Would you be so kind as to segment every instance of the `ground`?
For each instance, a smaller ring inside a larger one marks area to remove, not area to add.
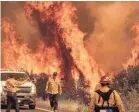
[[[67,100],[65,101],[66,100],[62,100],[60,101],[59,102],[59,111],[57,112],[86,112],[84,110],[85,108],[81,110],[78,109],[81,105],[80,106],[78,102],[75,102]],[[37,99],[37,105],[35,110],[28,109],[28,106],[25,106],[20,108],[20,112],[50,112],[50,109],[48,100],[44,101],[40,100],[42,99]],[[1,112],[5,112],[6,111],[5,108],[2,108]],[[15,112],[13,109],[11,112]]]

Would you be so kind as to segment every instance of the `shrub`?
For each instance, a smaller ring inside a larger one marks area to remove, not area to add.
[[[130,66],[126,69],[128,70],[124,70],[118,73],[114,79],[113,87],[117,90],[118,90],[122,97],[126,111],[127,112],[139,112],[139,65],[137,66]]]

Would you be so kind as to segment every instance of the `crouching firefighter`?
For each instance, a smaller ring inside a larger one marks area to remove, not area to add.
[[[49,98],[51,109],[53,112],[56,112],[58,108],[58,95],[61,95],[62,91],[60,80],[57,78],[57,72],[54,72],[52,77],[50,77],[46,85],[46,89],[45,90],[47,94],[48,92]]]
[[[113,89],[109,87],[110,83],[112,82],[110,77],[105,75],[105,76],[102,77],[100,81],[101,87],[100,89],[96,90],[92,98],[91,99],[90,105],[89,112],[125,112],[123,104],[121,99],[119,95],[116,91],[116,90]]]

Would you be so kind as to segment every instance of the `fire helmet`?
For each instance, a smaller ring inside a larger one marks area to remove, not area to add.
[[[107,84],[108,82],[108,84],[112,82],[111,78],[109,76],[105,75],[106,76],[102,76],[100,82],[102,84]]]
[[[54,71],[53,76],[57,76],[57,72],[55,72]]]

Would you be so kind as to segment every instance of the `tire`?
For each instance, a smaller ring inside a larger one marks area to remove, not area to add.
[[[7,109],[7,105],[1,105],[1,109]]]
[[[36,105],[29,105],[29,109],[35,109]]]

